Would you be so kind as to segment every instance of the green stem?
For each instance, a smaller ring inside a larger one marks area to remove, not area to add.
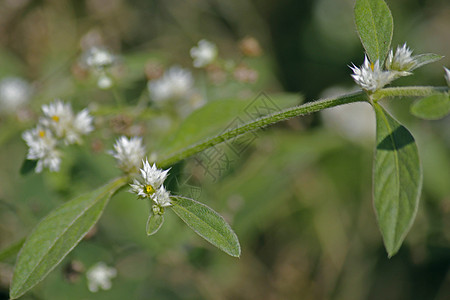
[[[423,96],[427,96],[436,93],[440,93],[448,91],[449,89],[448,87],[444,87],[422,86],[413,86],[411,87],[394,87],[386,88],[376,91],[372,96],[372,98],[375,102],[384,98],[389,97],[406,97]]]
[[[286,109],[279,112],[268,115],[249,122],[237,128],[226,131],[221,134],[212,137],[204,141],[192,145],[174,153],[170,153],[159,159],[159,167],[166,167],[213,146],[244,134],[275,123],[299,116],[310,114],[324,109],[355,102],[371,102],[372,99],[375,102],[383,98],[399,96],[403,97],[412,96],[426,96],[436,93],[449,91],[449,87],[415,86],[412,87],[394,87],[382,89],[372,94],[370,100],[366,93],[362,91],[352,93],[337,97],[330,98],[307,103],[302,105]]]
[[[239,136],[251,131],[282,121],[295,117],[310,114],[324,109],[349,103],[369,101],[369,99],[365,93],[361,91],[360,91],[338,97],[330,98],[307,103],[302,105],[286,109],[279,112],[268,115],[249,122],[237,128],[231,129],[220,134],[171,154],[168,154],[160,159],[158,163],[159,167],[166,167],[186,158],[225,141]]]

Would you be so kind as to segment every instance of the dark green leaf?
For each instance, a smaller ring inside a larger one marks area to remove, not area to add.
[[[442,118],[446,116],[450,113],[450,99],[449,94],[435,94],[430,96],[422,98],[413,104],[410,109],[412,114],[420,118],[430,120],[436,120]]]
[[[385,246],[389,257],[393,256],[399,249],[415,218],[418,206],[422,182],[422,174],[421,165],[419,159],[417,146],[412,136],[409,131],[386,112],[375,102],[374,107],[376,114],[377,129],[376,138],[376,150],[374,163],[373,182],[374,204],[380,230],[382,234]]]
[[[49,272],[55,268],[62,260],[81,240],[97,222],[110,198],[115,192],[127,182],[127,179],[122,177],[115,180],[94,191],[76,198],[62,205],[51,212],[39,223],[28,237],[19,254],[15,268],[10,291],[11,300],[19,297],[45,278]]]
[[[221,216],[213,210],[207,206],[192,199],[183,197],[172,197],[173,203],[172,209],[186,224],[198,234],[212,244],[228,254],[235,257],[239,257],[241,251],[239,242],[236,235],[231,228]]]
[[[362,43],[371,62],[374,63],[379,59],[381,67],[383,65],[390,47],[393,31],[393,19],[388,6],[383,0],[357,0],[354,11],[355,15],[355,21],[358,33]]]
[[[25,175],[34,170],[37,164],[37,160],[31,160],[25,159],[22,164],[20,169],[20,173],[21,175]]]

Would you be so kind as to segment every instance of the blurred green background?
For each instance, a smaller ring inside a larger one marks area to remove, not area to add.
[[[417,140],[424,169],[424,186],[417,219],[398,254],[388,260],[377,228],[371,200],[372,140],[363,136],[355,139],[334,123],[327,127],[327,114],[317,114],[288,121],[258,132],[251,145],[216,179],[207,178],[194,157],[172,167],[169,187],[174,193],[191,194],[225,216],[239,237],[242,248],[241,259],[231,258],[203,241],[173,215],[167,214],[165,224],[157,234],[148,238],[144,232],[149,208],[125,190],[113,198],[91,237],[82,241],[54,272],[22,299],[381,299],[450,299],[450,119],[423,121],[409,116],[408,107],[413,99],[402,99],[388,106],[392,113],[410,128]],[[189,51],[203,37],[217,44],[221,58],[245,63],[259,73],[258,81],[251,84],[230,81],[220,85],[208,85],[208,101],[224,98],[255,98],[262,91],[268,94],[286,92],[303,95],[307,101],[354,87],[348,64],[362,64],[364,55],[353,24],[353,0],[220,1],[216,0],[178,1],[71,0],[2,0],[0,4],[0,77],[19,76],[31,82],[34,92],[29,106],[19,114],[0,115],[0,249],[4,249],[26,236],[37,222],[53,208],[79,194],[97,187],[120,173],[107,153],[118,134],[129,134],[132,126],[139,127],[150,152],[170,131],[159,130],[160,121],[151,113],[135,116],[115,107],[113,92],[98,90],[93,78],[77,68],[77,61],[85,45],[98,43],[120,55],[121,64],[117,71],[117,82],[129,108],[147,97],[145,67],[150,62],[167,67],[174,64],[193,69]],[[27,148],[20,136],[22,131],[35,125],[41,105],[55,98],[70,101],[76,109],[91,107],[99,128],[82,147],[75,147],[65,153],[61,172],[23,175],[19,173]],[[416,71],[414,75],[398,80],[397,85],[445,85],[442,66],[450,67],[450,3],[445,0],[388,0],[394,19],[393,47],[406,41],[416,54],[431,52],[446,56],[443,60]],[[94,293],[88,291],[83,270],[102,260],[119,271],[111,289]],[[6,255],[0,259],[0,299],[8,299],[8,287],[15,257]],[[239,42],[246,36],[257,38],[264,53],[257,57],[243,57],[239,50]],[[82,265],[80,274],[69,267],[74,260]],[[193,70],[196,78],[204,79],[204,72]],[[301,100],[288,100],[278,105],[292,105]],[[352,122],[346,114],[342,122]]]

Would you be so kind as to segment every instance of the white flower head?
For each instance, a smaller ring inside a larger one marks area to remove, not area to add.
[[[142,169],[140,169],[141,177],[141,181],[134,179],[133,184],[130,184],[131,188],[131,192],[135,193],[141,198],[148,198],[152,199],[155,203],[162,206],[166,206],[170,205],[170,196],[163,186],[163,184],[167,176],[170,169],[166,170],[162,170],[157,168],[155,164],[150,165],[147,159],[143,163]]]
[[[43,105],[42,110],[45,116],[39,121],[42,125],[52,130],[58,138],[64,138],[65,144],[81,143],[81,135],[85,135],[93,130],[93,124],[92,126],[93,118],[89,114],[88,110],[84,109],[75,116],[74,115],[70,103],[65,103],[60,100],[57,100],[48,105]]]
[[[110,89],[113,85],[114,83],[112,78],[106,74],[105,75],[104,73],[100,75],[97,81],[97,86],[101,89],[105,90]]]
[[[409,49],[405,43],[402,47],[398,46],[394,55],[392,48],[390,51],[386,60],[386,69],[399,72],[397,76],[404,76],[412,74],[409,71],[413,70],[417,63],[412,54],[413,51]]]
[[[171,206],[170,194],[165,188],[162,184],[161,187],[154,193],[152,198],[158,206],[162,207],[166,207]]]
[[[194,67],[199,68],[205,67],[216,59],[218,53],[217,46],[213,43],[204,39],[203,39],[198,42],[198,43],[197,47],[194,47],[190,49],[190,54],[193,59],[193,63]]]
[[[31,88],[29,84],[24,80],[20,78],[16,77],[8,77],[0,80],[0,112],[4,111],[7,113],[11,113],[15,112],[17,108],[29,102],[31,95]]]
[[[363,65],[359,68],[354,65],[350,67],[353,72],[352,76],[355,82],[359,85],[365,90],[369,91],[374,92],[380,89],[390,82],[395,79],[395,74],[389,71],[383,71],[380,67],[379,59],[374,64],[369,62],[367,56],[365,56],[365,60]]]
[[[103,69],[110,66],[115,63],[116,59],[116,57],[107,50],[103,48],[97,47],[93,47],[86,51],[84,55],[84,62],[88,67],[96,69]]]
[[[56,149],[57,141],[53,136],[50,130],[42,128],[41,126],[37,126],[36,128],[25,131],[22,135],[22,137],[25,141],[28,147],[27,159],[33,160],[37,160],[37,163],[35,171],[38,173],[42,172],[43,168],[49,168],[49,170],[55,172],[59,171],[61,161],[60,152]]]
[[[93,266],[88,270],[86,274],[87,278],[87,282],[89,291],[93,292],[97,292],[100,288],[104,290],[109,290],[112,286],[111,279],[117,276],[117,270],[113,267],[109,267],[103,262],[99,262]]]
[[[142,142],[142,138],[138,137],[133,137],[129,139],[125,136],[121,136],[114,145],[114,151],[109,152],[117,161],[118,167],[127,173],[135,172],[138,170],[142,160],[145,155],[145,148]]]
[[[191,72],[178,66],[174,66],[167,70],[161,78],[154,80],[150,80],[148,83],[148,88],[152,99],[158,102],[167,100],[175,98],[182,98],[188,96],[191,92],[194,82]]]
[[[445,73],[445,78],[449,87],[450,87],[450,70],[444,67],[445,72],[446,74]]]

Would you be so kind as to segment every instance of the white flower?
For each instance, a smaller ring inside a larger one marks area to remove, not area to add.
[[[379,60],[377,60],[375,64],[371,64],[365,55],[365,60],[363,65],[359,68],[354,65],[350,67],[353,72],[352,76],[356,83],[361,86],[365,90],[374,92],[380,89],[390,82],[395,79],[395,74],[389,71],[383,71],[380,67]]]
[[[29,148],[26,158],[32,160],[37,160],[36,170],[35,168],[36,173],[40,173],[43,169],[45,167],[49,168],[50,171],[59,171],[59,167],[61,162],[60,154],[58,150],[56,149],[57,141],[52,135],[51,131],[50,131],[39,126],[33,129],[25,131],[22,136]]]
[[[449,87],[450,87],[450,70],[444,67],[445,72],[446,74],[445,73],[445,78]]]
[[[217,46],[213,43],[204,39],[203,39],[198,42],[198,46],[196,47],[191,48],[190,53],[190,54],[194,61],[193,62],[194,67],[199,68],[205,67],[209,64],[214,61],[217,56],[218,53]]]
[[[65,103],[60,100],[57,100],[50,104],[41,106],[44,114],[44,118],[41,118],[40,123],[44,126],[52,130],[58,138],[64,138],[66,144],[81,143],[81,135],[85,135],[93,130],[92,121],[93,123],[93,118],[89,114],[88,110],[84,109],[75,116],[74,115],[70,103]]]
[[[113,55],[107,50],[103,48],[95,47],[91,47],[84,55],[84,62],[87,66],[91,68],[102,69],[110,66],[116,61],[116,57]]]
[[[108,290],[112,287],[111,279],[117,276],[117,270],[113,267],[109,267],[103,262],[99,262],[93,266],[88,270],[86,274],[87,278],[88,288],[91,292],[97,292],[100,288],[104,290]]]
[[[166,190],[164,186],[162,185],[155,193],[153,197],[152,198],[158,206],[162,207],[166,207],[171,206],[170,195],[171,194],[167,191]]]
[[[174,98],[180,98],[185,97],[189,95],[193,86],[194,82],[191,72],[178,66],[174,66],[167,70],[164,74],[162,78],[154,80],[150,80],[148,83],[148,87],[151,97],[155,101],[161,101],[168,100]]]
[[[97,85],[100,89],[104,89],[104,90],[108,89],[112,87],[114,82],[113,82],[112,78],[105,74],[101,74],[98,79],[97,81]]]
[[[31,94],[31,88],[29,84],[24,80],[20,78],[14,77],[8,77],[0,80],[0,111],[4,111],[8,113],[12,113],[16,111],[17,108],[25,104],[29,101]]]
[[[149,198],[153,200],[156,204],[163,206],[170,206],[170,196],[163,186],[164,181],[167,177],[169,170],[162,170],[157,168],[155,164],[150,165],[147,159],[143,163],[143,168],[140,170],[142,182],[134,179],[133,184],[130,184],[132,192],[136,193],[140,198]]]
[[[142,143],[142,138],[138,137],[134,137],[129,139],[122,135],[116,142],[114,145],[114,151],[110,151],[110,153],[117,160],[119,168],[128,173],[137,171],[143,158],[145,155],[145,148]]]
[[[394,50],[390,50],[389,54],[386,60],[386,69],[398,72],[397,76],[405,76],[413,74],[409,71],[413,70],[416,65],[416,60],[411,56],[413,51],[408,48],[405,43],[402,47],[398,46],[394,56],[393,51]]]

